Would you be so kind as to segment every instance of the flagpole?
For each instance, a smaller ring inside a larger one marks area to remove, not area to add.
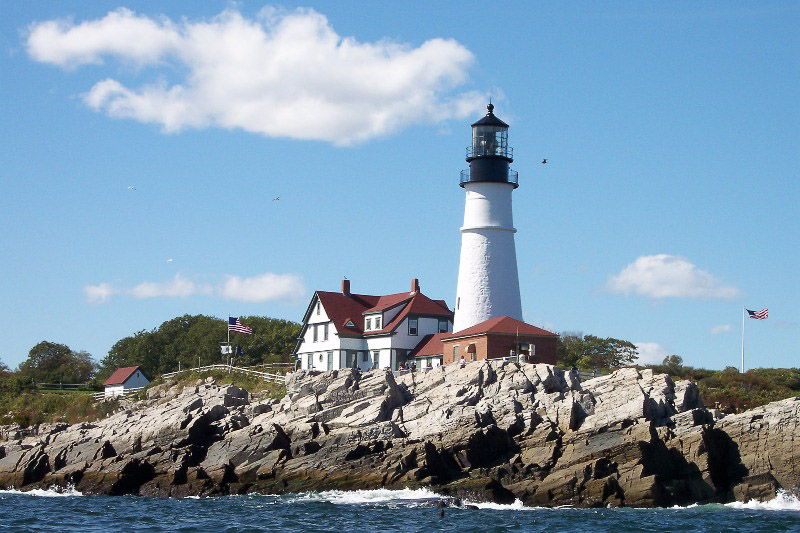
[[[744,338],[745,316],[745,309],[743,306],[742,311],[742,324],[741,347],[741,373],[744,373]]]

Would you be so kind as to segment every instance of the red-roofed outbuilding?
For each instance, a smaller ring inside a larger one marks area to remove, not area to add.
[[[527,362],[552,364],[556,363],[557,334],[507,316],[490,319],[456,333],[443,334],[439,340],[444,365],[460,361],[463,356],[466,361],[503,358],[511,356],[518,357]]]
[[[118,368],[104,383],[106,397],[124,395],[126,389],[130,389],[144,387],[150,383],[150,379],[144,374],[139,366]]]

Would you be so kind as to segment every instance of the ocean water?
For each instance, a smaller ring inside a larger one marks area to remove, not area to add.
[[[202,531],[226,532],[243,531],[321,531],[338,533],[396,531],[615,531],[800,531],[800,499],[780,492],[773,501],[696,506],[666,509],[556,509],[524,507],[519,502],[509,505],[477,504],[477,509],[446,507],[443,518],[437,505],[438,497],[429,490],[408,490],[336,491],[278,496],[254,495],[206,498],[165,499],[135,497],[85,496],[75,491],[0,491],[0,531],[175,531],[179,532]]]

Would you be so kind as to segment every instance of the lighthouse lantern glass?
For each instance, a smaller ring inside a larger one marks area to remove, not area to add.
[[[486,125],[473,126],[472,150],[473,156],[491,156],[495,155],[506,156],[508,152],[508,143],[507,138],[508,132],[507,128],[498,126]]]

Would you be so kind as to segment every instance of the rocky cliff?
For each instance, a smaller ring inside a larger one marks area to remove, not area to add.
[[[784,400],[739,415],[725,416],[704,408],[693,382],[672,382],[668,376],[628,368],[580,384],[576,376],[549,365],[476,362],[461,368],[455,365],[396,377],[380,370],[359,375],[351,370],[289,374],[286,397],[280,401],[252,402],[246,390],[203,382],[182,390],[168,384],[149,390],[149,399],[96,423],[44,426],[27,438],[6,430],[6,440],[0,442],[0,487],[30,488],[73,485],[82,492],[163,496],[209,495],[252,492],[277,493],[332,489],[430,487],[443,494],[504,503],[519,499],[527,505],[618,506],[666,506],[705,502],[772,498],[778,488],[794,489],[800,485],[799,398]]]

